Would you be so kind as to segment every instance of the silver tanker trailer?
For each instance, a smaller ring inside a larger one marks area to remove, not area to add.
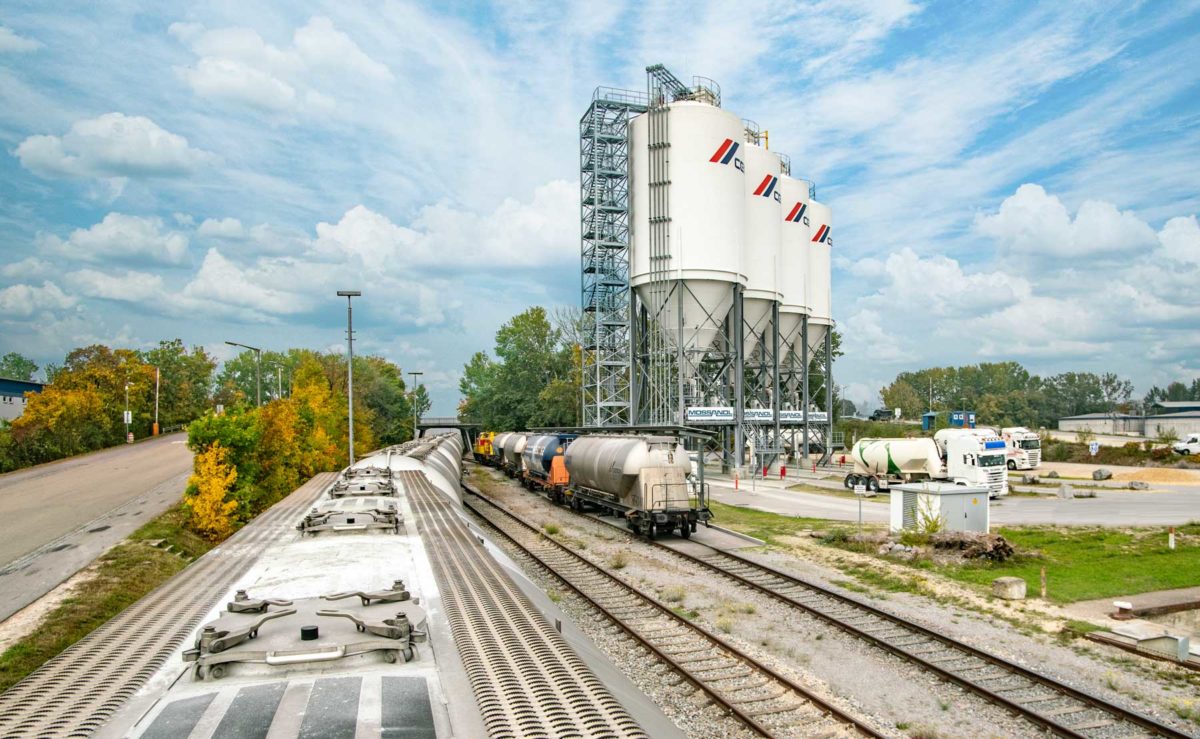
[[[576,438],[566,449],[564,459],[570,478],[568,496],[572,507],[581,511],[587,504],[623,517],[632,530],[652,538],[657,532],[667,532],[677,529],[685,539],[696,530],[697,522],[710,520],[711,514],[703,498],[694,495],[688,480],[692,465],[685,447],[675,438],[666,436],[589,435]]]
[[[514,432],[503,441],[502,450],[501,469],[510,477],[521,477],[523,468],[522,456],[529,438],[526,433]]]

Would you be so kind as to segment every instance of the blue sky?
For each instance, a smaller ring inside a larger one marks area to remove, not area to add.
[[[578,303],[578,120],[596,85],[640,88],[646,64],[662,62],[684,79],[703,74],[721,83],[725,106],[771,130],[771,146],[792,156],[794,173],[813,178],[835,221],[834,310],[848,352],[835,370],[849,397],[872,404],[880,387],[905,368],[1014,359],[1043,374],[1073,369],[1120,371],[1139,388],[1200,375],[1200,154],[1200,6],[1196,3],[924,3],[901,0],[822,0],[806,3],[536,3],[474,4],[189,2],[76,4],[6,3],[0,15],[0,351],[21,351],[44,363],[89,342],[145,347],[176,336],[226,357],[225,338],[270,347],[340,345],[344,316],[336,289],[363,289],[356,311],[359,347],[426,373],[438,413],[453,412],[461,366],[509,316],[529,306]]]

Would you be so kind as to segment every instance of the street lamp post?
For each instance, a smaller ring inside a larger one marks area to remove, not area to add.
[[[420,371],[411,371],[408,373],[412,378],[412,398],[414,425],[414,439],[416,439],[418,435],[417,427],[419,420],[418,414],[416,393],[417,387],[417,377],[424,374]]]
[[[277,362],[267,362],[266,364],[275,368],[277,372],[277,392],[276,399],[282,399],[282,371],[283,365]]]
[[[232,346],[236,346],[248,349],[254,351],[256,355],[256,397],[257,405],[261,407],[261,348],[251,346],[240,343],[227,340],[225,343]]]
[[[353,356],[352,302],[352,298],[362,296],[361,291],[351,290],[339,290],[336,295],[347,298],[347,329],[348,351],[348,421],[349,431],[348,435],[349,447],[349,465],[353,467],[354,461],[353,395],[353,372],[352,368]]]
[[[155,399],[155,406],[153,430],[153,435],[157,436],[159,432],[159,403],[160,381],[160,368],[156,366]]]
[[[124,386],[125,392],[125,408],[123,417],[125,422],[126,438],[127,444],[130,440],[130,425],[131,417],[129,405],[129,390],[131,383],[126,381]]]

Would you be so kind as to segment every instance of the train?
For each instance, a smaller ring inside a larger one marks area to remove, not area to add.
[[[649,538],[674,532],[688,539],[700,523],[708,524],[712,517],[705,490],[694,480],[691,458],[678,438],[664,435],[607,433],[553,433],[497,432],[491,439],[491,454],[479,454],[482,463],[496,468],[528,489],[545,494],[552,501],[579,511],[594,511],[623,518],[630,529]]]

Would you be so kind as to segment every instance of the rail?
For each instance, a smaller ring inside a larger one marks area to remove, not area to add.
[[[463,505],[489,524],[507,540],[552,574],[568,588],[601,613],[753,732],[762,736],[776,736],[778,728],[767,726],[759,717],[772,713],[784,714],[800,710],[804,705],[764,711],[762,697],[734,698],[728,694],[741,692],[737,689],[722,689],[714,685],[730,679],[719,676],[700,677],[697,673],[713,673],[712,667],[694,671],[688,669],[680,654],[690,655],[688,661],[710,664],[721,659],[745,666],[771,680],[837,723],[864,736],[877,737],[882,736],[867,724],[833,706],[796,683],[756,660],[719,637],[709,633],[660,604],[654,599],[559,543],[542,535],[537,528],[463,482],[462,488],[501,515],[503,524],[464,498]],[[681,632],[695,639],[697,646],[706,643],[718,656],[697,660],[694,649],[674,653],[663,642],[673,642],[678,649]],[[647,619],[646,612],[652,612],[655,619],[664,619],[676,629],[669,636],[662,636],[662,628],[641,633],[630,621]],[[599,601],[605,597],[596,592],[605,587],[610,588],[607,602],[619,601],[621,613]],[[519,535],[505,529],[514,527],[535,541],[537,547],[522,542]],[[564,571],[568,568],[577,568],[582,572],[573,580]],[[757,710],[749,708],[747,704],[758,704]],[[806,732],[814,728],[809,722]],[[628,605],[632,598],[637,605]]]

